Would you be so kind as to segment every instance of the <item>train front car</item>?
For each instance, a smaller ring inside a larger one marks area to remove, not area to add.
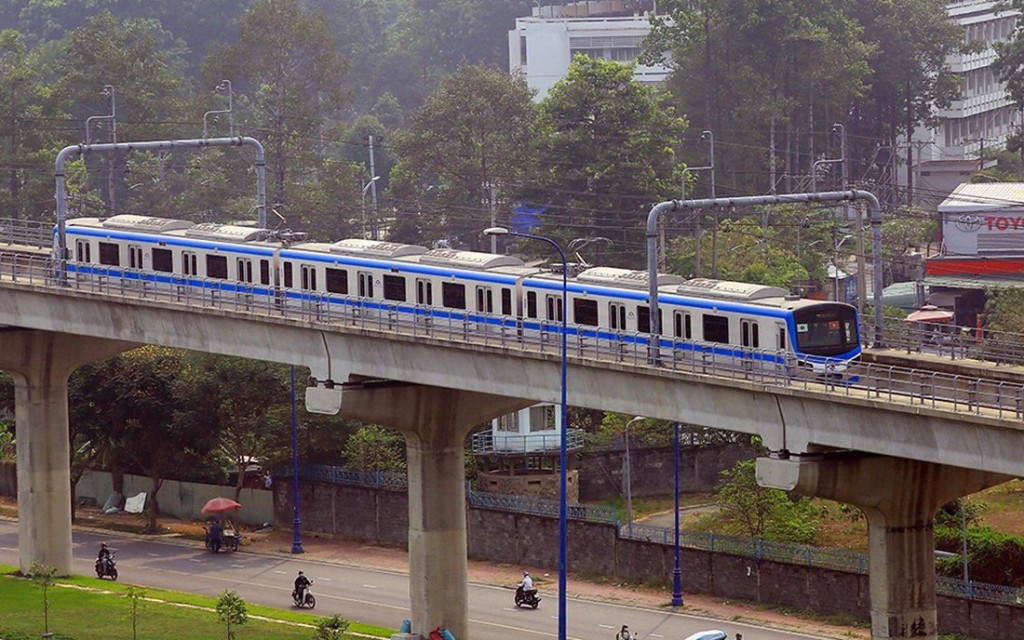
[[[792,312],[793,349],[800,366],[818,376],[839,381],[854,382],[848,375],[850,362],[857,358],[861,352],[858,318],[856,308],[850,305],[836,302],[817,302],[804,299]]]

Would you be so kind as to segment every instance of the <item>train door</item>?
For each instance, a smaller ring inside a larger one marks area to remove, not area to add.
[[[693,340],[693,331],[692,316],[690,312],[678,310],[674,310],[672,320],[673,352],[673,357],[677,359],[681,357],[692,356],[694,352],[693,347],[688,344]]]
[[[741,355],[744,370],[748,370],[754,367],[763,364],[763,359],[758,357],[760,348],[759,324],[755,319],[740,318],[740,342],[743,349]]]
[[[612,345],[613,349],[617,345],[617,352],[621,353],[626,347],[626,343],[623,335],[627,329],[627,310],[624,304],[612,301],[609,305],[609,328],[617,335],[612,339],[616,342]]]
[[[373,306],[366,301],[374,299],[374,288],[373,273],[368,271],[357,271],[357,293],[360,300],[357,304],[355,310],[356,314],[366,316],[373,307]]]
[[[480,315],[480,319],[476,325],[477,328],[487,330],[491,325],[486,318],[494,313],[493,292],[490,287],[483,285],[479,285],[475,287],[476,310]]]
[[[253,277],[253,267],[252,260],[248,258],[237,258],[235,266],[236,280],[240,283],[237,292],[243,296],[243,301],[247,306],[251,304],[253,297],[252,289]]]
[[[179,296],[188,294],[187,288],[192,284],[193,277],[197,276],[198,261],[196,253],[191,251],[183,251],[181,255],[181,273],[183,277],[178,281],[177,292]]]
[[[547,339],[550,334],[557,334],[560,330],[560,324],[562,320],[563,308],[561,294],[544,294],[545,318],[548,322],[542,323],[543,333],[543,338]]]
[[[128,252],[129,263],[128,265],[130,269],[140,271],[146,268],[143,261],[143,250],[141,246],[137,245],[133,245],[129,244],[127,248]]]
[[[300,282],[302,293],[302,309],[315,312],[319,309],[319,300],[317,276],[317,270],[315,265],[302,264],[300,267]]]
[[[429,327],[432,323],[433,316],[432,315],[433,300],[432,293],[432,282],[424,278],[417,278],[415,281],[416,299],[416,320],[417,322]]]
[[[75,241],[75,252],[71,259],[78,263],[75,268],[76,278],[81,279],[86,269],[83,265],[92,262],[91,257],[91,246],[88,240],[80,239]]]

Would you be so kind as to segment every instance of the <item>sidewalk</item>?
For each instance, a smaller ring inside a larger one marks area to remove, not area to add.
[[[803,617],[750,603],[731,601],[705,595],[686,593],[686,575],[683,575],[684,605],[677,610],[685,613],[797,632],[821,638],[852,639],[869,639],[870,631],[867,623],[857,627],[843,626],[812,618],[810,613]],[[303,557],[311,561],[408,573],[407,549],[381,546],[309,532],[302,534]],[[617,584],[605,581],[579,579],[569,574],[567,581],[568,597],[670,611],[670,591],[662,588]],[[468,564],[468,578],[471,583],[508,586],[510,590],[522,579],[522,571],[529,570],[539,591],[551,598],[557,591],[557,572],[549,569],[470,560]],[[293,557],[291,529],[259,533],[243,528],[241,533],[246,540],[238,552]],[[118,536],[142,537],[141,535],[110,530],[110,526],[141,523],[141,516],[122,515],[108,516],[95,509],[79,509],[81,524],[76,524],[75,529],[105,532]],[[161,517],[159,521],[168,538],[177,538],[180,543],[202,546],[202,523]],[[17,514],[14,500],[0,497],[0,515],[13,517]]]

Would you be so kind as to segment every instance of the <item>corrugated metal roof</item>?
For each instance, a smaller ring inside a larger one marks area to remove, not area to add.
[[[969,212],[1018,207],[1024,207],[1024,183],[964,183],[957,186],[954,190],[938,207],[938,212]]]
[[[1012,288],[1024,288],[1024,276],[1018,277],[1007,276],[999,277],[971,276],[947,276],[925,276],[924,283],[930,287],[943,287],[969,289]]]

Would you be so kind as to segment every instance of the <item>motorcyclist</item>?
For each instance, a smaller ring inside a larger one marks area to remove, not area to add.
[[[634,636],[630,632],[627,625],[622,625],[621,629],[616,636],[614,640],[634,640]]]
[[[112,564],[112,554],[106,542],[102,542],[97,556],[96,563],[97,570],[105,574],[110,572],[110,568]]]
[[[303,571],[300,570],[295,580],[294,585],[293,598],[298,598],[301,593],[311,585],[311,581],[305,576]]]
[[[533,587],[533,582],[531,577],[528,571],[524,571],[522,580],[517,587],[522,591],[523,595],[528,596],[532,594],[536,594],[536,591]]]

